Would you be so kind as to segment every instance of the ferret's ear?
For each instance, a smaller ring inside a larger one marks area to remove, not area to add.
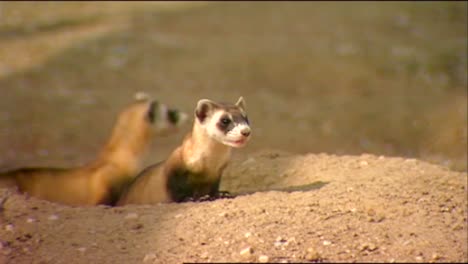
[[[209,112],[213,110],[215,106],[215,104],[213,101],[206,99],[202,99],[198,101],[195,111],[195,115],[202,124],[204,120],[205,120],[209,113]]]
[[[242,96],[238,99],[238,100],[235,105],[242,109],[243,111],[247,110],[244,108],[246,108],[246,104],[245,101]]]
[[[150,100],[150,96],[147,93],[140,91],[134,94],[134,100],[137,101],[145,101]]]

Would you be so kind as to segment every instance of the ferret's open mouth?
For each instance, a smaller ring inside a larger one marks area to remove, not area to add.
[[[239,146],[245,145],[247,141],[248,138],[241,138],[243,139],[235,140],[231,141],[232,144]]]

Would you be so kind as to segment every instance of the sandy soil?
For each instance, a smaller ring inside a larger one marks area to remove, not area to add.
[[[239,194],[237,198],[210,202],[117,207],[70,207],[43,201],[0,188],[0,263],[170,263],[193,262],[307,262],[359,261],[398,262],[468,262],[467,185],[466,3],[438,3],[420,6],[414,2],[372,3],[312,2],[297,4],[285,2],[212,4],[179,12],[160,12],[154,4],[146,1],[144,6],[115,2],[111,5],[82,2],[37,4],[2,1],[0,28],[0,170],[28,166],[75,166],[89,161],[105,141],[117,114],[135,93],[142,90],[189,113],[199,98],[234,101],[241,95],[245,97],[253,131],[252,140],[244,150],[237,150],[223,178],[222,189]],[[181,140],[188,127],[181,132],[156,141],[147,164],[162,160]],[[387,156],[414,157],[419,159],[391,158]]]
[[[5,189],[0,191],[0,199],[3,203],[0,215],[0,263],[171,263],[194,262],[329,262],[333,261],[424,262],[467,262],[467,174],[413,159],[393,158],[369,155],[353,156],[332,156],[324,154],[293,155],[281,151],[265,150],[232,161],[223,178],[222,188],[238,194],[236,198],[197,203],[163,204],[152,206],[98,207],[70,207],[26,197]]]

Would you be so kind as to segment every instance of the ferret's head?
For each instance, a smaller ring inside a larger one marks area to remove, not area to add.
[[[159,135],[166,134],[175,130],[186,122],[188,118],[187,114],[176,109],[170,108],[166,105],[156,100],[150,99],[148,95],[144,93],[138,93],[135,95],[136,105],[140,104],[140,107],[142,107],[144,121],[150,126],[153,127],[154,132]]]
[[[112,160],[127,172],[122,175],[132,175],[140,169],[141,161],[155,135],[160,136],[176,132],[178,127],[182,125],[187,118],[186,114],[174,109],[170,109],[165,105],[149,98],[146,94],[140,93],[135,95],[135,101],[123,109],[118,116],[110,138],[100,155],[100,159],[108,160]]]
[[[251,130],[245,109],[246,105],[244,100],[241,96],[236,104],[219,103],[206,99],[199,100],[195,111],[195,122],[203,128],[211,138],[212,138],[223,144],[233,147],[244,147],[251,136]]]
[[[146,127],[157,135],[164,135],[176,130],[187,121],[187,114],[184,113],[176,109],[170,108],[165,104],[150,98],[146,93],[139,93],[135,94],[135,103],[128,109],[126,114],[128,118],[125,122],[127,127]]]

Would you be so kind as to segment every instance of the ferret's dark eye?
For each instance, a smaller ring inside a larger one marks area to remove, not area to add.
[[[223,125],[227,125],[230,124],[231,120],[227,118],[223,118],[222,117],[221,122]]]
[[[178,111],[173,109],[169,109],[167,113],[167,116],[169,120],[172,124],[176,124],[179,120],[179,113]]]
[[[147,113],[147,117],[150,123],[154,123],[156,118],[156,114],[154,113],[158,110],[156,110],[158,107],[158,102],[156,101],[155,101],[151,102],[151,103]]]

